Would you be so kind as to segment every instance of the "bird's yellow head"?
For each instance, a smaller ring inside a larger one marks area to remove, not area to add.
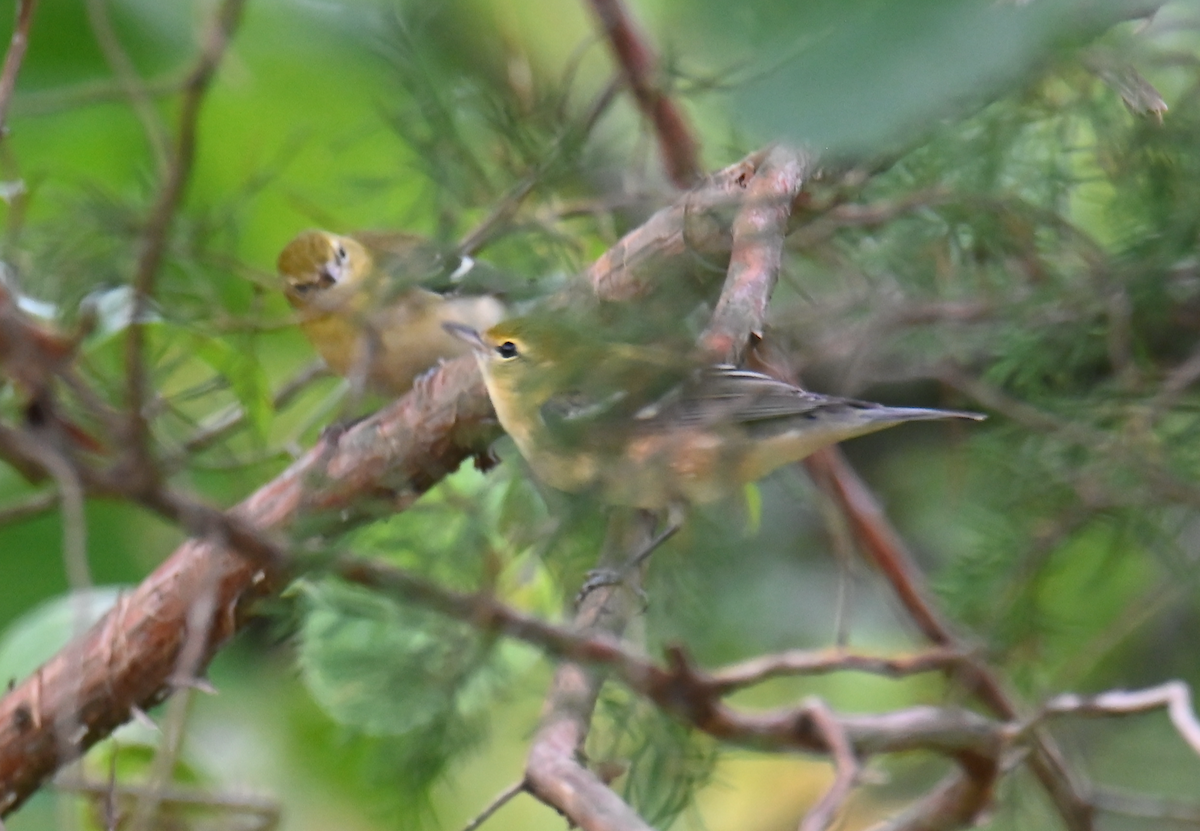
[[[468,327],[453,323],[443,324],[446,330],[468,343],[475,354],[497,412],[506,428],[511,432],[510,417],[528,418],[553,396],[569,385],[572,368],[578,369],[582,336],[575,330],[541,317],[525,317],[506,320],[481,333]]]
[[[322,305],[335,298],[337,303],[342,302],[353,293],[349,290],[371,272],[373,265],[371,255],[360,243],[351,238],[317,230],[309,230],[301,233],[285,246],[277,259],[277,268],[282,280],[285,294],[293,307],[304,308],[316,304]]]

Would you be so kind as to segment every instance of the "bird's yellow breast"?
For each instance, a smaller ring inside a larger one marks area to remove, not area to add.
[[[307,315],[301,322],[302,330],[332,371],[346,377],[355,365],[355,357],[359,348],[361,327],[355,325],[352,319],[344,315],[327,313],[316,315]]]

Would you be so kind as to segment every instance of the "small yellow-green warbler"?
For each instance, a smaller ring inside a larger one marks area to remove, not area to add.
[[[377,392],[399,396],[409,390],[415,378],[442,359],[465,353],[469,347],[442,328],[444,323],[455,323],[485,330],[504,318],[505,306],[496,296],[459,291],[459,280],[473,264],[470,259],[444,255],[432,245],[415,237],[400,235],[378,236],[371,247],[354,238],[311,229],[298,235],[280,253],[277,265],[287,299],[300,314],[300,324],[306,336],[334,372],[365,384]]]
[[[813,393],[757,372],[721,365],[697,367],[655,349],[593,340],[575,328],[540,318],[513,318],[481,332],[463,323],[445,327],[473,347],[498,419],[538,477],[554,488],[571,492],[592,491],[608,503],[652,509],[707,502],[737,492],[743,485],[829,445],[909,421],[951,418],[982,419],[981,413],[896,407]]]

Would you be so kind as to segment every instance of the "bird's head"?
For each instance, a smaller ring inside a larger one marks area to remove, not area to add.
[[[372,269],[372,257],[361,244],[352,238],[317,230],[309,230],[301,233],[284,247],[277,261],[277,268],[283,283],[285,295],[294,307],[301,308],[323,303],[333,297],[345,297],[348,289],[363,279]]]
[[[537,407],[558,392],[564,381],[562,368],[572,366],[578,357],[581,337],[577,331],[541,317],[510,318],[483,332],[455,323],[444,324],[445,329],[471,346],[494,399],[497,394],[517,396]]]

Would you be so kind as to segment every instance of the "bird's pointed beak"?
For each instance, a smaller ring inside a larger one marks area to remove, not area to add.
[[[338,283],[338,271],[336,265],[332,263],[325,263],[318,269],[318,286],[321,288],[327,288]]]
[[[488,348],[479,331],[469,326],[455,322],[443,322],[442,327],[449,334],[461,340],[467,344],[475,351],[481,353],[486,352]]]

